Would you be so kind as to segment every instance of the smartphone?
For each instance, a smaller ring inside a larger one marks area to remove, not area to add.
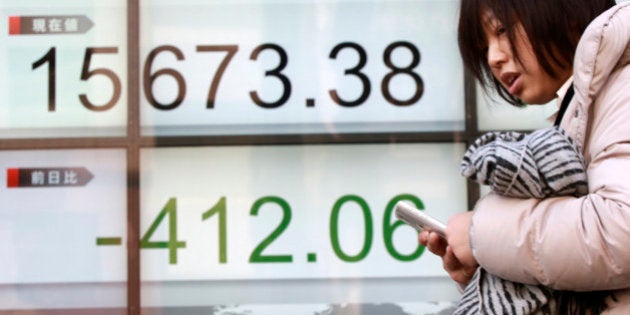
[[[446,225],[438,220],[428,215],[421,210],[408,203],[403,201],[399,201],[395,207],[395,214],[397,218],[401,220],[410,225],[419,231],[424,230],[430,230],[435,232],[443,238],[446,238],[446,232],[445,234]]]

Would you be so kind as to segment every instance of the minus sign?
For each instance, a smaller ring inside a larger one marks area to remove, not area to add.
[[[96,238],[96,245],[98,246],[102,246],[121,245],[122,243],[122,238],[118,237],[98,237],[100,238]]]

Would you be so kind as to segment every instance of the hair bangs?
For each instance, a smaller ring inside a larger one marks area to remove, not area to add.
[[[472,0],[468,1],[462,1],[460,7],[460,13],[458,29],[458,45],[462,59],[464,64],[478,80],[483,81],[485,68],[482,66],[485,62],[486,56],[486,39],[482,24],[481,17],[483,10],[488,4],[488,0]]]
[[[511,7],[505,4],[505,1],[497,0],[467,0],[461,2],[460,9],[460,16],[458,30],[458,43],[463,62],[465,66],[481,83],[484,88],[491,87],[496,91],[499,96],[514,105],[519,106],[523,103],[510,95],[494,77],[487,60],[487,53],[488,45],[484,29],[484,25],[486,17],[486,12],[492,12],[494,18],[498,19],[506,28],[511,43],[514,43],[515,34],[512,27],[517,23],[516,15],[512,12]]]

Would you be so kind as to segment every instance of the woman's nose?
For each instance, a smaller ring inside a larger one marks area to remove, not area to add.
[[[498,41],[491,41],[488,46],[487,57],[488,64],[491,68],[495,68],[499,67],[508,60],[508,54],[506,50],[509,47],[505,47]]]

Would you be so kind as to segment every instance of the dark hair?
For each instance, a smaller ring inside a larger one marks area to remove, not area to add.
[[[506,30],[515,59],[519,60],[518,52],[514,47],[516,31],[514,27],[520,22],[530,41],[536,58],[544,71],[554,78],[558,77],[555,69],[567,67],[572,67],[575,50],[578,42],[587,25],[597,16],[615,4],[615,0],[461,0],[458,33],[458,42],[460,51],[464,64],[480,82],[485,89],[494,88],[502,98],[514,105],[520,106],[522,102],[510,94],[493,75],[487,60],[487,46],[483,26],[482,14],[485,9],[490,9]]]

